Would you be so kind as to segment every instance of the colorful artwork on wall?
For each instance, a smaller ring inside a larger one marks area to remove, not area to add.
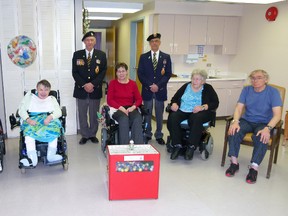
[[[23,35],[19,35],[19,36],[14,37],[10,42],[7,47],[7,52],[9,57],[14,64],[22,68],[25,68],[29,66],[33,63],[36,58],[37,52],[36,46],[32,39],[28,37]]]

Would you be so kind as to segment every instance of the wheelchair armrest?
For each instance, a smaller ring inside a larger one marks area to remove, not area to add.
[[[170,113],[171,111],[171,106],[172,106],[170,102],[166,107],[165,110],[166,112]]]
[[[10,127],[12,131],[15,127],[21,126],[20,125],[20,121],[18,120],[17,122],[17,120],[13,113],[9,116]],[[17,112],[18,114],[18,111]]]
[[[141,115],[145,116],[143,115],[148,115],[149,112],[147,108],[146,110],[143,104],[139,107],[141,114]]]
[[[66,117],[67,115],[67,111],[66,106],[62,106],[61,109],[62,113],[62,117]]]

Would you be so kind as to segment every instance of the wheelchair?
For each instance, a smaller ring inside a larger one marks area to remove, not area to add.
[[[67,144],[65,136],[66,122],[67,111],[65,106],[61,106],[62,115],[59,119],[61,123],[62,127],[60,135],[58,138],[57,143],[57,151],[56,153],[62,156],[62,160],[51,162],[48,161],[46,156],[47,152],[48,142],[41,142],[36,140],[36,150],[39,162],[42,161],[44,165],[48,166],[59,165],[61,164],[64,170],[68,170]],[[26,173],[26,169],[32,169],[36,167],[32,166],[24,166],[20,163],[20,159],[27,158],[27,153],[25,141],[25,138],[23,134],[23,131],[20,131],[19,148],[19,166],[18,166],[22,173]],[[10,124],[11,126],[11,130],[21,125],[21,119],[19,115],[17,109],[16,115],[15,117],[13,113],[9,117]],[[57,100],[60,105],[60,95],[59,91],[51,90],[49,96],[54,96]],[[33,89],[31,93],[35,93],[35,89]],[[49,114],[48,112],[47,115]]]
[[[1,118],[0,120],[0,173],[2,172],[4,167],[3,162],[4,156],[6,153],[5,140],[3,128]]]
[[[118,123],[113,119],[111,118],[110,113],[110,109],[108,105],[103,105],[101,108],[101,113],[98,113],[98,120],[102,128],[101,129],[101,148],[106,158],[106,155],[107,145],[117,145],[119,142],[119,135],[118,131],[119,127]],[[140,111],[143,118],[142,124],[143,132],[143,137],[147,128],[147,123],[146,125],[144,116],[147,113],[142,106],[141,108],[140,106]],[[144,141],[144,145],[148,143]]]
[[[216,111],[213,111],[213,117],[211,121],[207,122],[206,122],[201,126],[203,127],[202,134],[200,141],[196,147],[195,152],[198,149],[203,160],[207,160],[212,153],[213,153],[214,141],[212,136],[208,129],[211,127],[215,127],[216,117]],[[180,123],[180,126],[182,130],[182,146],[183,148],[181,149],[180,156],[184,156],[185,153],[188,145],[189,135],[190,131],[189,130],[188,120],[185,120]],[[168,153],[172,153],[174,147],[172,145],[172,141],[170,136],[167,136],[166,148]],[[166,112],[170,112],[171,110],[171,105],[169,104],[166,108]]]

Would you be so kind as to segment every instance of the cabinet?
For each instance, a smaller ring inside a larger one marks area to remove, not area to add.
[[[207,36],[206,34],[207,40],[206,45],[222,45],[223,41],[224,19],[225,21],[224,17],[209,16],[208,18],[207,29]]]
[[[155,15],[154,20],[154,32],[158,32],[162,34],[161,41],[161,50],[164,52],[171,54],[176,54],[181,55],[188,54],[189,50],[189,30],[190,16],[184,15],[164,15],[160,14],[162,15]]]
[[[191,16],[190,19],[190,27],[189,44],[192,45],[222,45],[223,41],[223,37],[224,23],[225,20],[224,17],[208,16]]]
[[[243,87],[244,81],[245,80],[237,80],[233,81],[229,80],[224,81],[222,80],[216,80],[211,83],[217,94],[219,99],[219,106],[217,110],[217,117],[224,116],[229,116],[233,114],[238,100]]]
[[[192,45],[206,45],[207,26],[208,18],[207,16],[191,16],[190,19],[190,35],[189,44]]]
[[[215,49],[215,53],[220,54],[225,54],[230,55],[235,54],[237,53],[238,37],[238,31],[240,22],[240,18],[238,17],[225,17],[224,24],[223,42],[222,46],[217,46]]]

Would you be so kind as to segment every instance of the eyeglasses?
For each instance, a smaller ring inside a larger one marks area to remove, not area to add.
[[[250,80],[254,82],[256,81],[265,79],[265,77],[250,77]]]

